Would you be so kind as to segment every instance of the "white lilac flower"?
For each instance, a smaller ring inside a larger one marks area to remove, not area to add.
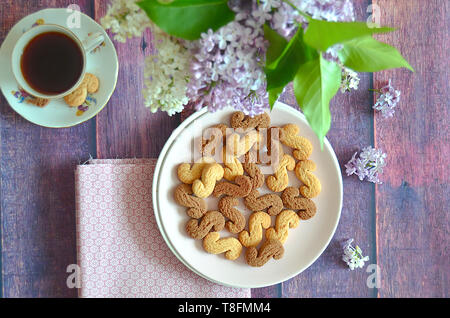
[[[106,29],[110,29],[113,34],[114,32],[114,39],[120,42],[125,42],[128,38],[139,37],[149,27],[151,27],[152,23],[144,11],[137,5],[135,0],[113,0],[108,8],[106,15],[101,20],[102,26]]]
[[[143,91],[145,106],[149,107],[153,113],[159,110],[165,111],[170,115],[180,112],[189,101],[187,95],[187,85],[189,81],[190,74],[189,65],[192,57],[186,48],[166,34],[154,26],[153,30],[155,51],[146,58],[144,72],[144,81],[145,87]]]
[[[395,89],[391,84],[391,80],[389,80],[388,84],[379,90],[375,90],[379,95],[379,96],[373,108],[374,109],[381,112],[382,116],[385,118],[392,117],[395,112],[395,108],[399,102],[401,93],[400,91]]]
[[[359,158],[356,157],[357,153],[354,154],[352,158],[345,166],[347,175],[349,176],[353,174],[357,175],[362,182],[365,179],[370,182],[379,184],[383,183],[379,179],[379,175],[383,170],[386,164],[385,160],[387,156],[382,150],[376,149],[368,146],[360,153]]]
[[[342,67],[342,72],[341,91],[342,93],[347,92],[352,90],[357,90],[359,85],[360,79],[357,73],[354,71],[350,69],[343,66]]]
[[[353,270],[356,268],[363,268],[365,263],[365,262],[369,260],[369,256],[364,256],[362,255],[362,251],[359,246],[353,247],[352,244],[354,240],[352,239],[348,239],[343,245],[343,253],[344,253],[342,258],[344,262],[348,265],[351,270]]]

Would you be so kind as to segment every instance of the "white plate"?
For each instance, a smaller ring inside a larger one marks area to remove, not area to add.
[[[11,69],[11,54],[16,42],[21,35],[35,25],[48,23],[57,24],[67,27],[67,20],[73,13],[64,8],[42,10],[27,16],[18,22],[9,32],[0,49],[0,86],[5,97],[12,108],[23,117],[29,121],[38,125],[54,128],[69,127],[79,124],[95,116],[107,103],[116,87],[119,66],[116,52],[113,44],[102,27],[88,16],[80,12],[80,28],[70,28],[82,41],[91,33],[102,32],[105,39],[104,43],[92,52],[87,54],[87,60],[86,71],[97,76],[100,81],[99,91],[89,96],[87,102],[80,108],[67,106],[63,99],[52,100],[46,107],[40,108],[26,102],[30,97],[20,91]]]
[[[222,285],[245,288],[255,288],[273,285],[292,278],[310,266],[323,252],[333,236],[340,217],[343,191],[341,173],[336,156],[329,142],[325,139],[323,152],[320,148],[319,141],[301,113],[283,103],[277,103],[270,114],[272,127],[292,123],[300,126],[300,134],[306,137],[312,142],[314,149],[311,159],[318,165],[315,173],[321,181],[322,191],[319,196],[313,199],[317,207],[317,214],[309,221],[301,221],[298,227],[290,230],[288,238],[284,245],[285,253],[281,260],[271,260],[261,268],[255,268],[245,264],[244,253],[235,261],[229,261],[222,255],[207,254],[203,249],[201,240],[194,240],[187,235],[184,228],[188,218],[183,207],[178,206],[173,199],[174,188],[180,183],[176,172],[178,164],[191,161],[191,156],[194,151],[194,140],[202,135],[202,130],[218,123],[229,123],[230,117],[234,110],[228,109],[212,113],[204,109],[192,115],[174,131],[164,147],[158,160],[154,176],[152,193],[155,216],[161,233],[172,252],[189,268],[201,276]],[[217,199],[208,198],[208,210],[217,210]],[[294,174],[290,172],[290,185],[295,186],[301,185]],[[223,229],[221,237],[236,236]],[[247,216],[251,213],[242,206],[237,207]],[[260,193],[265,192],[262,187]]]

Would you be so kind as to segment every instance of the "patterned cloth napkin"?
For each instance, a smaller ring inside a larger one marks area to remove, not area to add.
[[[250,290],[225,287],[206,280],[194,273],[182,264],[168,248],[159,231],[153,214],[151,193],[153,173],[156,163],[155,159],[126,159],[124,160],[91,160],[86,164],[77,167],[76,173],[77,240],[78,264],[80,268],[81,287],[79,291],[79,297],[215,297],[219,298],[230,297],[250,297]]]

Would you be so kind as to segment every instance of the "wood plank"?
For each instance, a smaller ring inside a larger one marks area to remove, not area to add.
[[[66,287],[66,269],[68,265],[76,263],[75,236],[75,212],[74,169],[76,164],[88,157],[90,146],[88,142],[93,121],[69,129],[51,129],[39,127],[26,121],[11,109],[2,95],[0,101],[0,129],[1,151],[0,156],[1,186],[1,222],[3,297],[55,297],[76,296],[77,291]],[[10,0],[2,3],[0,14],[0,42],[5,38],[10,28],[21,18],[40,9],[48,7],[65,7],[74,2],[60,0],[42,1]],[[87,0],[77,1],[83,12],[91,14],[91,2]]]
[[[375,120],[376,146],[386,151],[388,155],[388,162],[382,178],[383,184],[376,188],[377,226],[377,252],[381,275],[380,297],[449,297],[448,211],[450,192],[448,167],[450,166],[449,129],[448,123],[449,89],[448,53],[449,49],[448,32],[450,26],[448,21],[449,9],[449,1],[431,0],[425,4],[421,1],[399,1],[377,0],[375,2],[382,11],[382,24],[399,28],[396,32],[376,37],[381,40],[395,45],[415,69],[416,74],[403,69],[377,73],[374,77],[374,85],[377,89],[391,79],[394,86],[402,91],[402,98],[392,119],[384,119],[377,114]]]
[[[319,259],[310,267],[302,273],[290,280],[282,284],[282,297],[372,297],[376,296],[376,290],[367,287],[366,282],[368,274],[363,270],[350,271],[345,263],[341,260],[342,254],[341,244],[345,239],[354,238],[356,242],[371,259],[370,263],[376,261],[374,230],[374,185],[367,183],[361,183],[356,176],[346,177],[344,165],[351,159],[354,152],[373,143],[373,114],[371,109],[372,95],[368,90],[371,86],[371,74],[360,74],[361,78],[359,89],[348,94],[339,93],[332,101],[331,105],[332,117],[332,127],[327,136],[337,155],[343,174],[344,194],[341,218],[335,234],[330,244]],[[354,2],[357,20],[365,21],[368,15],[366,11],[371,1],[358,0]],[[292,90],[287,92],[282,97],[282,101],[292,105],[297,105]]]
[[[143,83],[144,59],[151,49],[151,35],[149,31],[144,37],[129,40],[125,43],[114,42],[116,47],[120,65],[118,82],[116,90],[107,106],[97,117],[97,158],[157,158],[161,150],[171,133],[180,123],[180,114],[170,117],[165,112],[151,113],[149,109],[145,107],[142,95]],[[106,14],[108,2],[95,0],[95,18],[98,22]]]

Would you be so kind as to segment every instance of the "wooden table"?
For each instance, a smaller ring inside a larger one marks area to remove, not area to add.
[[[388,164],[382,176],[383,185],[360,182],[356,176],[344,177],[344,202],[341,220],[333,240],[322,256],[302,274],[282,284],[251,291],[255,297],[449,297],[449,292],[449,186],[449,121],[448,24],[449,2],[438,0],[374,0],[354,0],[358,19],[364,21],[371,13],[367,6],[372,3],[381,9],[381,24],[396,27],[398,31],[378,37],[397,46],[417,72],[398,70],[362,75],[359,90],[351,94],[337,96],[331,104],[333,121],[328,137],[336,152],[342,168],[355,152],[370,144],[388,153]],[[153,114],[143,106],[141,94],[144,56],[148,53],[150,41],[148,36],[116,45],[120,63],[119,78],[117,88],[107,107],[95,118],[76,127],[55,130],[36,126],[23,119],[10,108],[4,97],[0,95],[1,235],[1,272],[0,289],[3,297],[74,297],[77,291],[66,287],[66,267],[76,262],[75,233],[74,170],[77,164],[92,156],[96,158],[157,158],[167,138],[189,112],[170,117],[163,113]],[[45,7],[66,7],[75,1],[55,0],[38,1],[18,0],[0,0],[0,43],[5,38],[10,28],[23,17]],[[366,281],[369,275],[365,270],[349,271],[341,260],[340,240],[354,237],[372,263],[380,265],[381,288],[367,288]],[[373,111],[374,95],[367,89],[381,87],[390,78],[403,95],[393,119],[384,119]],[[81,10],[98,21],[106,11],[107,1],[93,0],[78,0]],[[282,96],[284,102],[295,105],[292,90]]]

